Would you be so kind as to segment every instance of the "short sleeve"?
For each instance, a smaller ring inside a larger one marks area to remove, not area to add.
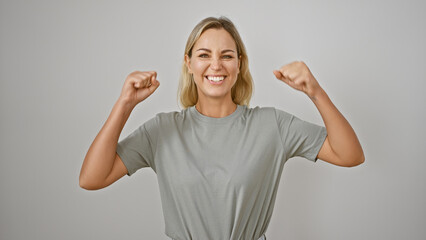
[[[284,111],[277,109],[275,109],[278,127],[280,132],[284,149],[286,153],[287,159],[298,156],[303,157],[316,163],[318,154],[326,138],[327,134],[326,128],[300,119],[297,117]]]
[[[117,146],[116,151],[122,160],[128,171],[128,176],[130,176],[134,173],[141,168],[152,167],[153,163],[153,143],[147,130],[147,123],[145,123],[139,127],[122,140],[118,142]]]

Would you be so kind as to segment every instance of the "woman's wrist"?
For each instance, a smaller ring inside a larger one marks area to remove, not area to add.
[[[317,90],[308,97],[313,101],[316,102],[322,98],[326,97],[327,95],[325,91],[320,87],[319,86],[318,90]]]
[[[128,110],[132,111],[135,106],[135,104],[130,101],[129,100],[122,97],[119,97],[116,103],[116,105],[120,107],[126,109],[124,110]]]

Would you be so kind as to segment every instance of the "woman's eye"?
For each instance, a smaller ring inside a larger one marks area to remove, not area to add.
[[[210,56],[207,54],[200,54],[199,57],[202,58],[206,58]],[[233,58],[233,56],[229,55],[225,55],[223,56],[222,57],[222,58],[229,59]]]

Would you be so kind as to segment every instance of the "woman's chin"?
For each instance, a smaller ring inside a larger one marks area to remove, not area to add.
[[[218,99],[225,98],[226,98],[228,94],[226,94],[228,93],[223,91],[219,91],[215,90],[217,91],[208,91],[203,94],[206,98]]]

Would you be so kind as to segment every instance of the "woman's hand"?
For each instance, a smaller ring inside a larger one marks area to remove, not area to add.
[[[277,79],[281,80],[293,88],[303,92],[311,98],[321,115],[327,131],[327,136],[318,154],[318,158],[335,165],[349,167],[356,166],[364,162],[365,158],[362,148],[356,135],[349,123],[334,105],[328,96],[314,77],[304,62],[297,61],[286,65],[280,68],[280,70],[274,70],[273,72]]]
[[[285,65],[278,70],[274,70],[273,72],[277,79],[281,80],[287,84],[291,87],[295,89],[303,92],[308,95],[312,99],[316,98],[315,97],[322,89],[317,81],[305,63],[301,61],[296,61],[289,64]]]
[[[156,78],[157,74],[155,71],[145,71],[143,72],[139,71],[135,71],[128,75],[123,86],[119,100],[123,100],[123,101],[133,107],[148,97],[157,89],[160,84]]]

